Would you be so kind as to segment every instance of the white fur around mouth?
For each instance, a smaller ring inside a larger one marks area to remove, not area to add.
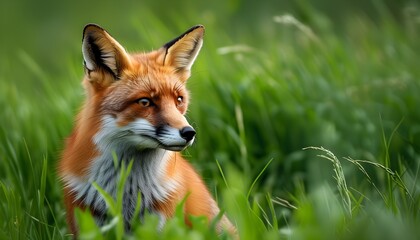
[[[157,146],[156,148],[160,148],[172,151],[181,151],[185,149],[191,145],[194,139],[188,142],[187,143],[184,139],[184,143],[178,144],[170,144],[172,145],[166,144],[164,143],[157,138],[147,135],[141,134],[143,135],[139,135],[143,138],[146,138],[152,141],[156,142]],[[141,148],[141,145],[140,146]]]

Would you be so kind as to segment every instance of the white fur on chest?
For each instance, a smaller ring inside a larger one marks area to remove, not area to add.
[[[112,119],[108,118],[104,118],[103,125],[100,132],[96,134],[93,140],[101,154],[93,160],[87,175],[83,178],[68,175],[64,177],[66,184],[75,195],[75,200],[80,201],[95,211],[105,215],[107,211],[106,203],[102,197],[92,184],[94,182],[98,184],[101,188],[115,198],[117,194],[117,187],[120,176],[122,162],[124,162],[126,167],[130,161],[133,161],[132,169],[125,182],[123,200],[123,212],[124,218],[127,223],[132,219],[135,209],[139,191],[141,194],[141,215],[146,210],[153,211],[153,201],[163,202],[178,188],[178,181],[175,179],[168,179],[166,176],[166,168],[171,156],[172,152],[158,148],[159,149],[139,149],[130,144],[130,136],[125,137],[125,131],[130,131],[132,130],[117,127]],[[118,165],[116,166],[112,153],[116,153]]]

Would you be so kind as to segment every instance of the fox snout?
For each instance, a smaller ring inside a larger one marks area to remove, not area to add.
[[[155,136],[148,135],[152,138],[156,140],[159,144],[157,147],[163,148],[169,150],[180,151],[186,148],[191,145],[194,141],[195,136],[196,132],[192,127],[188,125],[184,127],[178,128],[171,127],[170,125],[166,125],[156,128]]]

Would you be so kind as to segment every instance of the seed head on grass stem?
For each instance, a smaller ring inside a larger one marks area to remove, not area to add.
[[[343,205],[351,217],[352,213],[352,204],[350,196],[350,192],[348,188],[341,163],[335,155],[330,151],[322,147],[316,147],[310,146],[312,147],[307,147],[302,150],[306,150],[309,149],[318,150],[324,152],[325,154],[316,155],[322,158],[326,159],[333,163],[333,167],[335,175],[334,178],[337,182],[337,187],[339,191],[343,204]]]

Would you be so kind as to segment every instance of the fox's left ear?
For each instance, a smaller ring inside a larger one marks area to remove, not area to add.
[[[122,71],[130,65],[130,59],[124,48],[102,28],[100,26],[93,24],[89,24],[84,28],[83,35],[82,46],[82,50],[84,61],[85,68],[89,71],[88,72],[101,70],[112,75],[116,79],[118,79]]]
[[[204,30],[204,26],[198,25],[191,28],[184,33],[180,36],[169,42],[165,44],[162,48],[165,52],[164,55],[163,64],[166,66],[173,66],[177,72],[183,72],[189,74],[191,68],[202,46],[203,42]]]

